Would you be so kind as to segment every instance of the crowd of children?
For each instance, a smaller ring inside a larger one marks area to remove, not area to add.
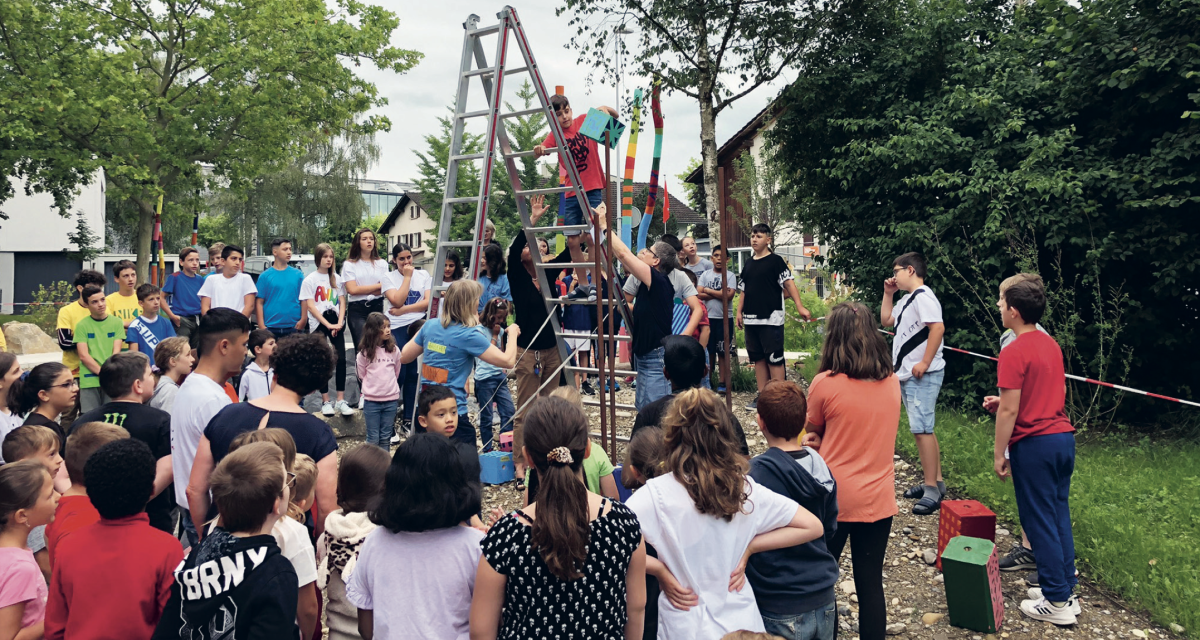
[[[621,478],[633,495],[622,503],[608,453],[592,444],[579,390],[590,391],[586,378],[557,389],[557,345],[533,333],[546,317],[523,233],[508,251],[488,242],[480,282],[456,277],[442,295],[437,318],[423,322],[433,278],[412,266],[412,249],[398,244],[390,271],[369,230],[359,231],[340,274],[328,244],[316,248],[317,271],[307,277],[291,266],[290,242],[273,241],[274,265],[255,282],[242,271],[242,250],[232,244],[212,248],[207,276],[190,248],[163,288],[137,282],[134,264],[123,261],[112,270],[119,290],[105,297],[103,274],[83,270],[73,281],[79,297],[59,311],[58,338],[64,357],[23,374],[15,357],[0,352],[0,638],[322,638],[531,638],[668,638],[773,637],[829,640],[837,635],[838,558],[849,543],[863,639],[885,637],[883,560],[896,512],[892,455],[902,406],[921,455],[923,483],[905,491],[918,515],[935,513],[946,493],[934,423],[944,373],[942,312],[919,253],[896,257],[879,314],[857,302],[838,303],[828,314],[819,371],[806,392],[783,376],[784,299],[808,320],[788,264],[770,249],[771,229],[757,224],[751,231],[752,259],[732,278],[725,250],[717,245],[710,262],[698,256],[694,239],[660,241],[636,254],[614,236],[611,252],[630,276],[637,415]],[[998,395],[985,398],[984,407],[996,413],[995,473],[1013,479],[1027,540],[1007,557],[1005,569],[1036,567],[1039,582],[1019,608],[1030,618],[1068,625],[1080,614],[1067,495],[1074,463],[1073,429],[1064,412],[1062,351],[1038,324],[1047,304],[1040,278],[1023,273],[1002,283],[998,305],[1006,330],[998,370]],[[733,327],[742,328],[758,384],[755,421],[769,449],[750,459],[743,426],[706,385],[710,371],[733,358]],[[483,515],[479,454],[499,447],[492,406],[512,441],[525,501],[519,510]],[[331,426],[301,408],[305,395],[323,393],[323,414],[353,413],[345,399],[345,328],[353,335],[367,442],[341,455]],[[564,281],[567,297],[595,296],[607,277],[578,270]],[[565,329],[581,333],[572,352],[587,344],[594,319],[580,317]],[[586,262],[586,236],[552,260]],[[479,440],[467,408],[472,388],[479,407]],[[898,334],[889,349],[875,318]],[[514,405],[506,369],[518,377]],[[569,102],[556,108],[573,127]],[[517,411],[538,389],[546,396]],[[535,219],[547,208],[535,197]]]

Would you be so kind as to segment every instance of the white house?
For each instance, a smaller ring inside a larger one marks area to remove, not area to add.
[[[436,223],[422,205],[419,192],[405,190],[377,231],[383,241],[381,251],[385,250],[390,258],[392,248],[399,243],[404,243],[412,248],[415,264],[428,269],[428,264],[434,257],[427,249],[426,240],[437,240],[434,231]]]
[[[57,281],[70,281],[82,267],[81,261],[69,259],[65,252],[78,249],[67,238],[76,231],[79,216],[85,220],[96,238],[95,245],[102,248],[105,243],[105,178],[102,171],[97,171],[89,184],[80,188],[72,204],[69,216],[62,217],[54,207],[53,196],[43,193],[25,195],[25,181],[10,177],[15,192],[13,198],[2,204],[0,208],[8,217],[0,222],[0,313],[10,314],[23,312],[40,285],[49,285]]]

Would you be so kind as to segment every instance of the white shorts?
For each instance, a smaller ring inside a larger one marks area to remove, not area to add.
[[[564,329],[563,332],[570,334],[577,334],[584,337],[578,338],[565,338],[569,352],[573,353],[577,351],[586,352],[590,352],[590,337],[591,331],[572,330]]]

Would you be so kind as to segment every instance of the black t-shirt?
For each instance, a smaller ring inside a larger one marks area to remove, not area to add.
[[[642,428],[650,426],[661,426],[661,418],[675,398],[677,393],[683,390],[678,390],[669,395],[648,404],[637,413],[634,426],[631,432],[631,436]],[[749,456],[748,445],[744,431],[736,415],[731,414],[732,421],[737,426],[737,434],[740,440],[741,454]]]
[[[651,278],[650,287],[645,283],[640,283],[636,294],[632,320],[634,325],[631,346],[634,355],[641,356],[661,346],[662,339],[672,333],[672,322],[674,291],[669,279],[656,269],[650,268]]]
[[[557,339],[552,330],[545,329],[533,340],[535,334],[546,321],[547,315],[544,301],[541,293],[534,284],[534,279],[521,262],[521,254],[528,243],[525,232],[518,232],[510,246],[507,262],[507,271],[514,309],[515,322],[522,330],[517,339],[518,346],[523,349],[541,350],[556,347]],[[551,261],[554,263],[570,262],[570,252],[566,250]],[[561,271],[547,271],[547,276],[552,286]]]
[[[44,426],[54,431],[59,438],[60,450],[60,455],[65,455],[65,441],[67,436],[59,422],[50,419],[33,410],[26,418],[22,425]]]
[[[740,275],[739,289],[747,294],[743,297],[741,312],[745,323],[749,325],[783,325],[783,282],[794,278],[786,261],[779,254],[772,253],[762,258],[748,260],[744,266]]]
[[[328,424],[308,413],[271,412],[248,403],[239,403],[225,406],[211,419],[204,431],[204,435],[209,441],[214,463],[218,463],[227,455],[231,442],[241,433],[258,429],[263,417],[269,415],[265,427],[285,429],[295,440],[297,452],[309,455],[316,463],[337,450],[336,438]]]
[[[171,443],[170,414],[162,410],[135,402],[121,401],[112,401],[80,416],[71,426],[72,433],[86,423],[93,422],[101,422],[115,425],[123,428],[129,432],[131,437],[146,443],[157,460],[172,454]],[[151,525],[163,531],[172,532],[173,528],[171,514],[176,504],[173,484],[169,484],[159,495],[150,500],[146,507],[146,512],[149,517]]]

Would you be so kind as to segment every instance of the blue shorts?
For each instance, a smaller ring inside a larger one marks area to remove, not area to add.
[[[560,209],[565,225],[580,225],[589,223],[588,217],[583,215],[578,203],[578,198],[573,195],[564,199],[564,201],[560,201]],[[603,191],[601,188],[585,192],[590,207],[595,208],[603,201]],[[567,236],[579,235],[584,232],[577,230],[567,230],[562,233]]]
[[[927,372],[919,379],[914,376],[907,380],[901,382],[902,397],[910,424],[910,431],[914,434],[934,434],[934,429],[936,404],[944,376],[944,369],[940,370]]]

